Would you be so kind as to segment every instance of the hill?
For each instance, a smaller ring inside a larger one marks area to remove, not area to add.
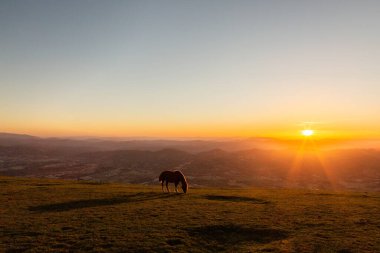
[[[247,189],[191,188],[188,194],[162,193],[159,186],[133,185],[104,183],[85,181],[70,181],[5,177],[0,177],[0,212],[0,251],[11,252],[67,252],[71,251],[84,252],[234,252],[380,252],[380,194],[361,192],[336,192],[301,190]]]
[[[224,186],[233,187],[260,187],[322,189],[345,189],[369,191],[380,191],[380,151],[367,149],[339,150],[330,150],[318,152],[306,151],[300,156],[297,151],[289,150],[275,150],[253,149],[232,152],[221,149],[216,149],[195,153],[191,153],[177,149],[163,149],[155,151],[147,150],[128,150],[90,151],[82,147],[50,146],[30,146],[24,145],[0,146],[0,175],[7,176],[36,177],[67,179],[79,179],[101,181],[146,184],[156,184],[160,171],[178,169],[182,171],[199,186],[216,187]]]

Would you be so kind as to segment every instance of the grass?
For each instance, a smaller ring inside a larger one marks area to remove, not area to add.
[[[190,189],[188,194],[162,193],[160,186],[131,185],[35,179],[0,177],[0,252],[144,252],[342,252],[380,252],[380,193],[338,192],[295,190],[251,189]]]

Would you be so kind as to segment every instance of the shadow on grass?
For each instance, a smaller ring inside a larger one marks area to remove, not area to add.
[[[167,194],[152,192],[147,192],[145,193],[140,193],[129,195],[125,195],[117,196],[112,198],[90,199],[75,200],[66,202],[41,205],[29,207],[29,211],[36,212],[58,212],[67,211],[71,210],[84,208],[104,206],[121,204],[128,203],[139,202],[157,199],[173,198],[181,194]]]
[[[225,201],[236,202],[249,202],[257,204],[266,204],[270,203],[270,201],[254,198],[249,197],[235,196],[217,195],[204,195],[204,199],[205,198],[209,200]]]
[[[211,246],[216,245],[222,249],[226,249],[235,247],[240,244],[249,243],[269,243],[273,241],[280,240],[287,238],[289,235],[288,231],[278,229],[270,228],[250,227],[241,225],[231,224],[224,224],[222,225],[212,225],[204,226],[193,228],[188,228],[187,231],[190,236],[195,237],[202,242],[205,246],[207,245]]]
[[[10,182],[5,180],[0,180],[0,185],[5,184],[3,185],[7,184],[10,184]]]
[[[28,237],[36,237],[42,235],[42,233],[34,231],[26,231],[8,230],[6,229],[2,231],[3,233],[3,235],[7,236],[16,237],[14,236],[21,237],[23,236]]]

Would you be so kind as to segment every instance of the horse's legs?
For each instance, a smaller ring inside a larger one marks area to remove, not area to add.
[[[166,181],[166,184],[167,192],[171,192],[170,191],[168,187],[168,183],[170,182]]]
[[[178,193],[178,189],[177,189],[179,182],[175,182],[175,192]]]
[[[163,179],[161,184],[162,186],[162,192],[164,192],[164,187],[163,189],[164,181]]]

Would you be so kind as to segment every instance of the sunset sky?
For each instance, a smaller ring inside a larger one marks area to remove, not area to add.
[[[312,128],[319,138],[380,139],[380,0],[333,1],[218,1],[214,0],[186,1],[94,1],[33,1],[1,0],[0,5],[0,132],[22,133],[43,136],[118,136],[179,137],[258,137],[295,138],[304,128]]]

